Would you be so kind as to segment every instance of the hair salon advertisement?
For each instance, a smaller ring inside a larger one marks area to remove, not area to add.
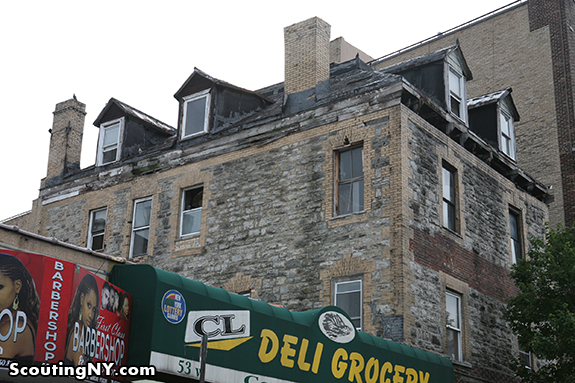
[[[30,362],[77,366],[100,362],[114,362],[114,370],[126,365],[129,329],[129,320],[131,304],[131,295],[73,263],[41,255],[0,249],[0,367],[6,367],[13,362],[23,363]]]

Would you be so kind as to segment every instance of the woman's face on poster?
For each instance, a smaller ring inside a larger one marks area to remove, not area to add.
[[[129,298],[127,297],[125,297],[123,301],[123,304],[122,309],[125,317],[127,318],[129,314]]]
[[[81,305],[82,319],[85,327],[89,327],[93,320],[96,312],[97,298],[96,292],[94,290],[90,290],[87,294],[83,295],[81,299]]]
[[[6,308],[11,308],[17,293],[21,290],[22,283],[20,279],[14,281],[0,272],[0,312]]]
[[[102,290],[101,303],[101,308],[103,309],[107,308],[110,303],[110,294],[109,289],[106,288]]]

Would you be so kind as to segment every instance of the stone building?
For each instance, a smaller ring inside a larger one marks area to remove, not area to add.
[[[373,68],[382,68],[453,45],[458,41],[473,72],[475,78],[468,82],[468,97],[471,98],[494,92],[511,89],[521,120],[515,123],[516,137],[516,158],[519,166],[547,186],[554,199],[549,206],[550,221],[553,226],[560,222],[567,225],[575,224],[575,114],[573,92],[575,37],[575,3],[570,0],[521,0],[433,37],[371,62]]]
[[[214,286],[300,311],[334,304],[344,308],[359,330],[451,357],[460,381],[513,382],[512,372],[504,365],[507,356],[518,353],[518,343],[501,317],[505,300],[515,290],[507,275],[511,264],[525,253],[528,235],[543,235],[547,212],[548,189],[521,169],[506,147],[489,144],[490,137],[498,132],[500,113],[506,113],[513,122],[520,118],[510,91],[492,92],[467,104],[467,81],[480,81],[482,74],[468,63],[465,50],[458,44],[376,71],[358,57],[330,59],[329,24],[317,17],[285,28],[285,82],[255,91],[244,90],[196,69],[175,94],[180,106],[178,126],[174,128],[112,97],[94,123],[100,130],[96,165],[79,170],[76,155],[83,132],[84,105],[73,98],[56,106],[48,171],[31,213],[20,220],[31,231],[116,256],[150,264]]]

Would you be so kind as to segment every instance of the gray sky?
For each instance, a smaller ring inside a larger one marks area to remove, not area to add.
[[[31,209],[32,201],[37,198],[40,181],[46,174],[52,114],[56,103],[69,99],[74,95],[87,106],[81,166],[94,165],[98,130],[92,123],[110,98],[114,97],[176,128],[178,104],[173,95],[196,67],[215,77],[241,87],[254,90],[283,81],[283,27],[317,15],[331,25],[331,39],[340,37],[376,58],[466,22],[512,2],[508,0],[474,0],[350,1],[325,0],[255,1],[222,1],[168,0],[164,1],[100,0],[0,1],[0,154],[2,187],[0,191],[0,220]]]

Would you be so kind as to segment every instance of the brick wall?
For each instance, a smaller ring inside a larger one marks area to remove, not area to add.
[[[51,131],[51,135],[47,174],[47,180],[56,177],[60,177],[80,169],[80,162],[81,152],[85,113],[85,104],[79,102],[75,99],[71,99],[57,104],[54,113],[53,125]]]
[[[330,52],[330,25],[319,18],[315,17],[292,25],[284,28],[285,48],[285,93],[290,94],[297,93],[314,87],[320,82],[328,80],[329,76]]]
[[[500,14],[489,17],[466,27],[444,35],[377,64],[378,69],[455,44],[458,38],[463,53],[473,75],[473,80],[467,83],[468,99],[509,87],[513,89],[512,96],[521,118],[516,124],[517,154],[518,166],[547,186],[551,186],[550,194],[554,195],[554,201],[549,206],[549,218],[551,223],[566,222],[564,211],[569,202],[563,199],[575,195],[575,193],[563,189],[564,183],[562,172],[565,168],[561,161],[559,144],[567,139],[560,137],[561,116],[557,109],[557,95],[555,85],[557,74],[553,69],[556,54],[552,42],[553,31],[547,25],[546,15],[551,4],[565,3],[571,11],[573,7],[572,1],[553,1],[545,2],[533,0],[513,7]],[[532,7],[535,5],[541,9],[535,21]],[[534,28],[534,21],[538,28]]]

